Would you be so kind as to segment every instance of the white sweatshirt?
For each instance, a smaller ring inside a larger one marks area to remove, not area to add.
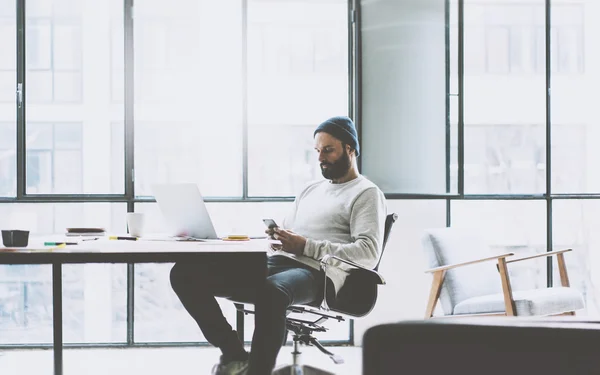
[[[311,183],[296,197],[294,210],[282,223],[282,228],[291,230],[307,239],[303,255],[298,256],[282,251],[275,252],[272,256],[287,256],[316,269],[320,269],[319,260],[328,253],[354,262],[369,268],[375,267],[381,253],[386,215],[387,214],[385,197],[376,185],[362,175],[348,182],[336,184],[326,180]],[[327,276],[331,278],[335,287],[336,293],[341,289],[348,274],[346,270],[353,268],[339,261],[332,261],[327,269]]]

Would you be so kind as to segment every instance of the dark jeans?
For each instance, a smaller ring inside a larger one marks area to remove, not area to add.
[[[286,309],[293,304],[308,304],[321,301],[323,297],[324,275],[322,271],[313,269],[294,260],[281,256],[268,257],[266,281],[249,285],[243,272],[249,272],[243,265],[219,262],[208,262],[200,264],[175,264],[171,271],[171,285],[186,309],[196,321],[208,342],[221,349],[224,358],[231,360],[236,359],[243,359],[245,352],[242,344],[238,339],[236,333],[224,317],[215,297],[227,297],[240,301],[254,302],[255,318],[255,326],[250,355],[250,375],[270,375],[275,365],[277,356],[286,336]]]

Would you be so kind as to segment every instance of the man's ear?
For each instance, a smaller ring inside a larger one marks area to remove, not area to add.
[[[352,155],[356,156],[356,151],[351,146],[346,144],[346,150],[348,154],[348,155]]]

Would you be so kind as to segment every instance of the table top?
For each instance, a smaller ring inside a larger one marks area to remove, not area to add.
[[[8,248],[0,245],[0,264],[86,263],[143,263],[189,261],[195,261],[207,256],[216,257],[238,257],[266,256],[270,241],[265,239],[242,241],[224,241],[218,240],[202,242],[186,242],[170,240],[110,240],[106,237],[101,237],[96,240],[69,237],[63,238],[48,236],[43,238],[31,238],[27,247],[19,248]],[[77,242],[77,245],[55,246],[43,246],[46,241],[63,242]]]

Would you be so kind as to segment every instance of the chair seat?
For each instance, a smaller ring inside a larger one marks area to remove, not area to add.
[[[582,294],[578,291],[574,289],[565,287],[556,287],[519,291],[513,291],[513,297],[515,302],[516,312],[517,316],[555,315],[584,308],[584,300]],[[505,312],[505,305],[503,293],[495,294],[470,298],[457,304],[454,309],[453,315],[500,313]]]

